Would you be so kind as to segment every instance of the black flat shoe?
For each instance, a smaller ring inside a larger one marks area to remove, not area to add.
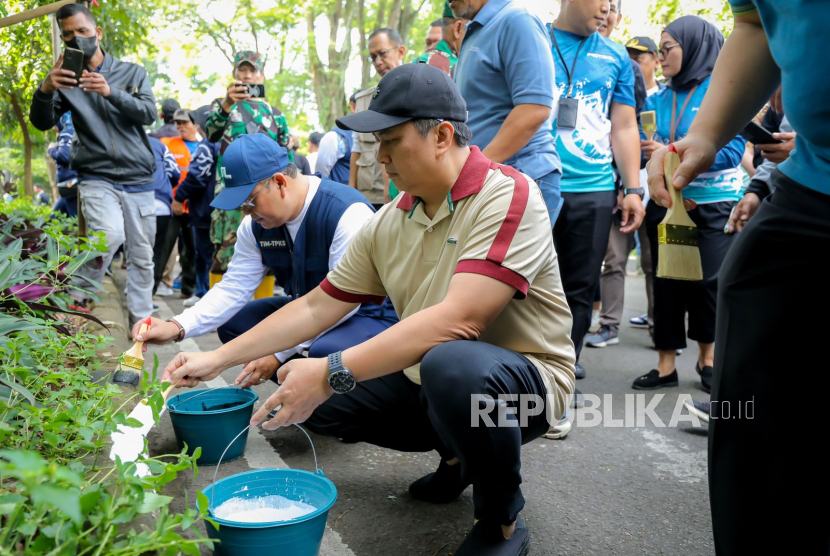
[[[414,499],[438,504],[445,504],[456,500],[471,483],[467,483],[462,479],[460,462],[449,466],[443,459],[436,472],[431,473],[412,483],[409,487],[409,492]]]
[[[653,369],[648,373],[635,379],[632,385],[632,388],[638,390],[653,390],[665,387],[672,387],[680,385],[676,369],[669,375],[661,378],[657,369]]]
[[[701,368],[699,363],[696,363],[696,372],[700,375],[702,388],[706,393],[711,393],[711,385],[714,368],[711,366],[704,366]]]
[[[464,541],[455,552],[454,556],[524,556],[529,555],[531,535],[520,515],[517,519],[514,533],[510,540],[504,539],[500,525],[490,522],[480,521],[476,523]]]

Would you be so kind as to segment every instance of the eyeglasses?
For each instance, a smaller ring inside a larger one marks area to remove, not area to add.
[[[375,62],[377,58],[385,59],[386,55],[394,49],[387,49],[379,52],[375,54],[372,54],[368,56],[368,60],[373,63]]]
[[[681,45],[678,43],[673,43],[675,44],[668,45],[658,48],[657,53],[660,58],[664,58],[668,55],[670,50]]]
[[[254,202],[256,198],[262,191],[266,189],[267,185],[272,178],[269,178],[260,183],[265,185],[255,194],[251,198],[246,200],[239,206],[239,210],[250,209],[255,209],[255,202]]]

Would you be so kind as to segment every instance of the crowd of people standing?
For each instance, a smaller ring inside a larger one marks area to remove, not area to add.
[[[799,30],[814,24],[804,2],[794,2],[786,15],[760,1],[732,0],[737,25],[729,42],[713,24],[695,16],[679,17],[655,37],[636,37],[621,45],[612,38],[622,19],[622,0],[562,0],[558,18],[547,25],[510,0],[451,0],[427,34],[426,52],[407,63],[407,49],[397,29],[377,29],[368,36],[368,54],[381,84],[351,94],[348,111],[332,129],[309,135],[308,156],[301,155],[283,114],[266,100],[264,58],[255,51],[237,51],[225,97],[191,110],[170,99],[161,102],[162,126],[148,134],[159,112],[145,71],[100,49],[101,31],[88,9],[70,3],[56,14],[64,42],[84,52],[86,67],[79,81],[58,62],[34,95],[30,115],[33,126],[60,133],[49,154],[57,163],[61,210],[82,212],[90,229],[105,232],[107,252],[83,273],[98,282],[122,244],[126,254],[128,308],[134,323],[154,313],[153,298],[180,290],[188,310],[168,321],[155,320],[144,340],[160,343],[219,330],[225,356],[221,364],[206,363],[208,355],[178,357],[164,374],[192,386],[236,362],[246,364],[236,383],[248,388],[270,379],[284,386],[265,403],[303,409],[284,419],[306,420],[315,432],[407,451],[437,450],[442,458],[437,471],[411,484],[413,498],[448,503],[473,483],[477,524],[456,554],[527,554],[530,535],[519,514],[523,505],[518,468],[522,444],[539,437],[562,438],[570,432],[576,381],[589,374],[579,361],[582,350],[619,344],[627,260],[636,245],[646,280],[648,311],[630,322],[649,330],[658,363],[633,380],[632,389],[649,390],[678,386],[677,354],[695,340],[701,388],[717,401],[757,398],[775,404],[773,344],[781,344],[792,289],[817,291],[810,275],[787,279],[807,264],[808,253],[827,247],[827,153],[800,78],[804,52],[794,52],[776,18],[788,16]],[[755,425],[769,423],[771,411],[758,400],[759,422],[714,421],[710,444],[710,477],[716,548],[721,554],[743,554],[751,528],[770,521],[744,497],[750,485],[738,467],[753,467],[753,446],[736,435],[761,440]],[[523,424],[517,436],[503,431],[470,432],[451,409],[459,399],[434,385],[443,371],[465,395],[480,369],[496,361],[483,390],[555,395],[554,419]],[[704,280],[687,282],[656,277],[661,241],[657,230],[670,205],[661,167],[668,145],[676,145],[683,163],[672,181],[697,228]],[[327,359],[331,391],[317,403],[292,397],[314,361]],[[413,323],[439,306],[460,321],[439,337],[419,338]],[[749,147],[739,132],[770,101],[763,121],[777,142]],[[467,276],[494,278],[478,309],[452,312],[470,302],[453,282],[479,286]],[[405,442],[393,429],[403,407],[417,420]],[[383,346],[391,369],[367,361],[362,346]],[[792,500],[782,479],[768,488],[774,501]],[[695,402],[690,408],[708,422],[711,406]],[[778,247],[774,265],[757,246]],[[826,77],[819,77],[809,94],[825,92]],[[268,329],[281,331],[281,339],[269,340]],[[757,73],[763,86],[748,90]],[[805,533],[801,543],[822,541]],[[591,327],[597,301],[600,321]],[[170,273],[177,259],[181,276]]]

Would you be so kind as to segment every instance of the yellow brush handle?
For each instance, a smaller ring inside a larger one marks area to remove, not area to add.
[[[172,392],[178,385],[178,383],[176,384],[170,384],[170,385],[163,393],[163,400],[166,402],[169,396]]]
[[[167,403],[166,402],[168,399],[173,390],[179,386],[177,385],[181,382],[181,378],[180,381],[175,384],[170,384],[170,386],[164,391],[162,395],[163,397],[163,402]],[[147,400],[146,398],[142,400],[142,403],[146,405],[148,404],[148,398]]]
[[[147,324],[143,323],[142,323],[140,327],[138,335],[140,336],[144,334],[148,329],[149,328]],[[137,346],[139,350],[141,350],[143,346],[144,341],[137,341],[134,346]]]
[[[672,205],[667,211],[667,215],[661,223],[697,227],[688,215],[683,202],[682,192],[672,185],[672,180],[675,172],[680,164],[680,158],[676,152],[668,151],[664,159],[664,177],[667,189],[671,197]]]
[[[136,341],[133,346],[124,354],[133,357],[143,359],[143,341]],[[142,335],[148,328],[147,324],[142,323],[140,327],[138,335]]]

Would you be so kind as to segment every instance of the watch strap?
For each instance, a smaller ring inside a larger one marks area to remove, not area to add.
[[[645,189],[641,187],[637,188],[634,188],[624,189],[624,195],[632,194],[636,194],[641,196],[642,198],[645,194]]]
[[[328,358],[329,374],[346,369],[344,368],[342,361],[342,351],[338,351],[329,355]]]

